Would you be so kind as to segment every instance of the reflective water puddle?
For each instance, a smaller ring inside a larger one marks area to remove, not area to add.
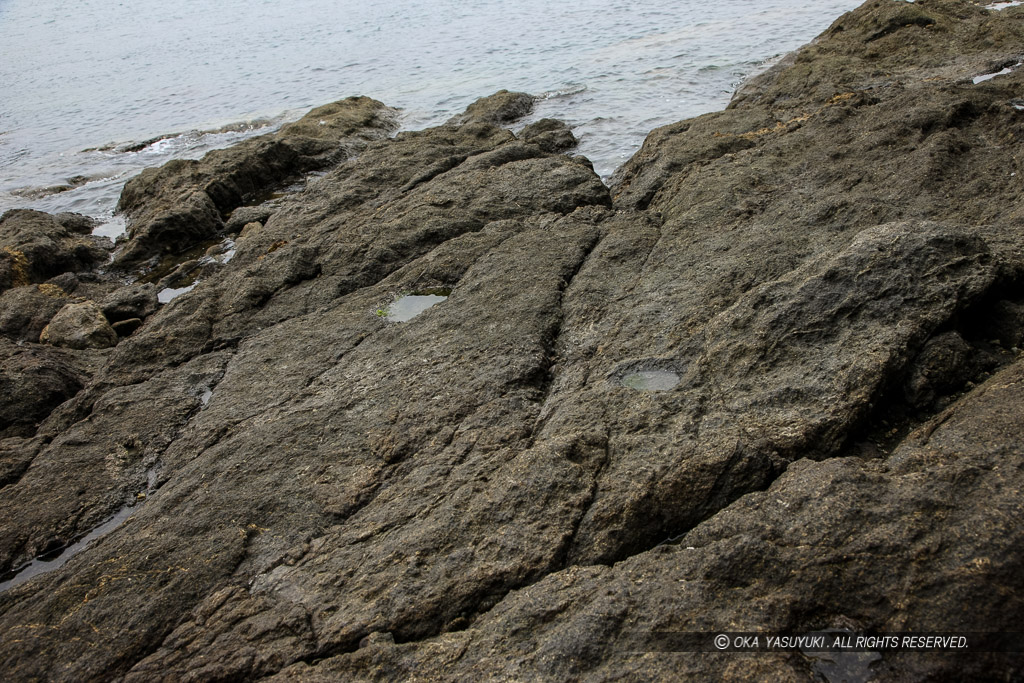
[[[182,295],[194,289],[198,283],[198,280],[187,286],[179,288],[166,288],[158,292],[157,296],[159,303],[165,304]]]
[[[446,300],[452,291],[448,289],[434,289],[414,292],[399,297],[386,309],[379,309],[377,314],[391,322],[406,322],[433,306]]]
[[[130,504],[123,507],[107,520],[93,529],[86,535],[71,545],[56,549],[37,557],[27,564],[8,574],[11,578],[0,582],[0,593],[19,585],[34,577],[60,568],[94,541],[106,535],[118,527],[142,506],[137,501],[142,501],[155,489],[157,477],[154,469],[147,473],[147,485],[144,493],[138,494],[137,499]]]
[[[644,370],[630,373],[622,377],[621,384],[626,387],[634,390],[651,392],[671,390],[681,381],[679,375],[674,372],[663,370]]]
[[[1021,66],[1024,62],[1017,62],[1019,63],[1007,67],[997,72],[975,76],[972,80],[973,84],[978,84],[992,79],[998,76],[1006,75],[1011,73],[1016,69]]]

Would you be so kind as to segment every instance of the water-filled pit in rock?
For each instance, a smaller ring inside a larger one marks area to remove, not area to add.
[[[973,77],[972,81],[975,85],[992,79],[996,77],[1009,74],[1022,65],[1024,62],[1019,62],[1013,65],[1008,66],[997,72],[980,75]]]
[[[94,529],[74,544],[47,553],[36,558],[16,571],[12,577],[0,583],[0,593],[27,581],[35,576],[49,572],[59,568],[65,564],[75,555],[82,551],[94,540],[100,538],[119,526],[133,513],[137,511],[137,506],[125,506],[105,522]]]
[[[434,289],[414,292],[398,297],[387,309],[385,319],[391,322],[406,322],[435,305],[447,299],[451,290],[447,289]]]
[[[142,502],[157,488],[157,474],[155,466],[146,472],[146,487],[128,504],[124,506],[104,522],[93,529],[84,536],[72,544],[52,550],[37,557],[28,563],[8,573],[6,579],[0,582],[0,593],[19,585],[34,577],[60,568],[76,555],[85,549],[94,541],[106,535],[118,527],[133,514],[139,511]]]
[[[198,282],[194,282],[190,285],[179,288],[166,288],[160,291],[157,296],[159,303],[164,304],[168,303],[174,299],[194,289]]]
[[[675,387],[680,381],[679,375],[672,371],[654,369],[632,372],[622,377],[621,382],[623,386],[639,391],[666,391]]]

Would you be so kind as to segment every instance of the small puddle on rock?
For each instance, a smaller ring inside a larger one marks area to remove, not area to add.
[[[1006,2],[997,2],[983,7],[987,10],[991,10],[998,11],[1006,9],[1011,7],[1018,6],[1024,4],[1024,0],[1013,0]]]
[[[973,84],[978,84],[992,79],[999,76],[1010,74],[1024,63],[1024,62],[1019,62],[1017,63],[1006,67],[1000,71],[992,73],[975,76],[972,80]]]
[[[94,541],[110,533],[141,508],[141,503],[155,490],[158,480],[155,467],[147,471],[146,477],[147,481],[145,490],[136,495],[136,499],[123,507],[107,520],[93,529],[73,544],[47,552],[19,568],[0,576],[10,577],[0,583],[0,593],[17,586],[34,577],[60,568]]]
[[[681,381],[679,375],[674,372],[663,370],[641,370],[624,375],[621,380],[621,384],[625,387],[639,391],[654,392],[671,390]]]
[[[447,299],[450,294],[451,290],[447,289],[432,289],[419,291],[404,295],[395,300],[385,311],[383,317],[390,322],[406,322],[435,305]]]
[[[157,296],[159,303],[164,304],[168,303],[174,299],[194,289],[198,283],[197,281],[185,287],[177,288],[166,288],[160,291]]]

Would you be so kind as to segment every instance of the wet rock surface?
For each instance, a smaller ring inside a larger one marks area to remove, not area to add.
[[[820,661],[799,653],[659,653],[656,634],[697,631],[1015,631],[1021,616],[1024,413],[1024,242],[1018,145],[1024,121],[1016,106],[1024,71],[972,82],[1018,58],[1024,42],[1024,10],[989,11],[966,1],[871,2],[838,20],[822,37],[742,88],[726,111],[658,129],[606,189],[585,159],[571,157],[571,130],[544,120],[514,134],[503,128],[529,111],[533,97],[501,91],[437,128],[365,142],[300,192],[233,216],[234,256],[218,260],[205,230],[174,236],[197,253],[159,275],[195,285],[157,310],[155,286],[63,281],[61,305],[86,296],[109,323],[140,325],[107,350],[52,349],[21,338],[37,321],[3,313],[45,294],[26,281],[0,297],[1,377],[29,408],[0,410],[0,573],[76,541],[136,499],[130,518],[59,568],[0,593],[0,668],[8,677],[80,680],[631,680],[664,679],[809,680],[825,675]],[[880,680],[1013,679],[1022,673],[1020,654],[929,654],[875,658],[863,666]],[[228,213],[205,188],[234,171],[209,169],[201,184],[125,188],[140,216],[209,211],[216,234]],[[403,293],[444,290],[448,299],[399,324],[379,314]],[[159,240],[139,227],[124,252],[149,255]],[[183,178],[174,166],[147,173],[149,178]]]

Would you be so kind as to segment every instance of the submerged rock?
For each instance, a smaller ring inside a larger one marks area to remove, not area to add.
[[[1013,631],[1021,616],[1024,365],[1011,344],[1024,337],[1024,240],[1015,142],[1024,132],[1017,108],[1023,70],[975,85],[971,77],[1018,55],[1024,27],[1016,15],[949,0],[908,3],[872,1],[838,20],[822,37],[740,90],[727,110],[656,130],[613,181],[614,202],[585,159],[565,157],[566,127],[540,121],[517,136],[499,126],[529,110],[530,96],[498,92],[441,127],[379,139],[267,213],[238,216],[249,227],[227,263],[180,265],[175,278],[203,274],[188,294],[165,305],[110,351],[45,351],[104,354],[102,367],[0,447],[0,571],[79,538],[148,487],[147,502],[128,521],[54,571],[0,593],[0,666],[8,677],[98,679],[449,680],[810,679],[826,675],[822,659],[797,653],[673,652],[672,633]],[[866,657],[859,672],[885,680],[1014,679],[1024,665],[1016,653],[934,652]],[[377,312],[398,293],[437,289],[451,297],[407,324],[388,324]],[[623,379],[657,370],[657,391],[637,390]]]

